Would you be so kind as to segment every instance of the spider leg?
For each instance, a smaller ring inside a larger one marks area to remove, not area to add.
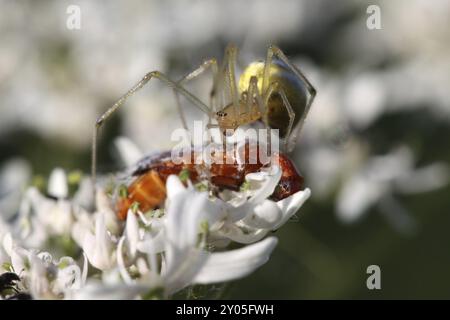
[[[266,127],[267,137],[266,137],[269,142],[269,150],[270,148],[270,128],[265,118],[265,114],[267,113],[266,108],[267,104],[265,104],[259,92],[258,85],[257,87],[258,80],[256,76],[252,76],[249,81],[248,94],[246,104],[247,111],[250,117],[253,110],[253,103],[256,102],[257,108],[257,112],[259,112],[261,116],[262,121]]]
[[[214,87],[214,81],[216,81],[218,70],[217,59],[213,58],[204,61],[200,66],[182,78],[177,82],[180,85],[184,86],[187,82],[192,80],[198,77],[208,70],[208,69],[212,69],[213,79],[213,89]],[[182,124],[185,129],[188,130],[186,120],[184,114],[182,110],[178,91],[174,90],[175,95],[176,103],[181,119]],[[216,112],[217,104],[216,97],[214,94],[213,90],[211,90],[210,99],[210,105],[212,110]],[[211,117],[209,117],[209,122],[211,122]]]
[[[214,57],[210,59],[206,60],[197,68],[178,81],[178,84],[183,85],[189,81],[193,80],[201,75],[209,69],[211,69],[213,76],[213,83],[212,88],[210,94],[210,105],[213,112],[212,114],[208,115],[208,122],[207,129],[216,128],[220,127],[216,124],[212,124],[212,115],[217,111],[218,107],[217,95],[214,91],[216,87],[215,83],[216,83],[219,71],[217,61]],[[182,110],[179,98],[178,92],[174,90],[178,109],[179,110],[183,125],[186,130],[188,130],[187,124]],[[213,188],[212,179],[211,175],[210,170],[205,170],[204,173],[207,179],[207,189],[211,191]],[[212,141],[211,135],[209,137],[210,141]]]
[[[255,75],[250,78],[247,94],[246,106],[248,114],[250,120],[252,117],[252,112],[259,112],[260,118],[265,127],[266,131],[267,150],[265,150],[266,154],[264,155],[269,156],[271,153],[272,144],[271,133],[271,129],[268,123],[267,113],[268,113],[267,107],[267,103],[265,103],[263,98],[260,93],[257,85],[258,83],[258,79]],[[254,103],[256,103],[257,110],[254,109]],[[262,137],[258,137],[258,139]]]
[[[289,67],[296,77],[302,81],[305,85],[309,94],[309,97],[305,107],[305,110],[301,116],[297,126],[290,135],[287,136],[288,141],[287,148],[288,153],[292,150],[298,137],[298,135],[302,128],[307,115],[309,113],[310,107],[316,95],[316,90],[309,81],[304,75],[302,71],[290,62],[283,52],[276,45],[272,45],[268,48],[264,71],[263,82],[263,93],[267,89],[269,85],[270,71],[270,67],[272,60],[274,56],[279,59],[285,64]]]
[[[92,164],[91,171],[93,184],[95,187],[96,179],[96,172],[97,150],[97,139],[99,130],[108,118],[121,106],[122,106],[127,99],[147,84],[153,78],[157,79],[178,92],[183,95],[202,111],[209,115],[210,115],[210,111],[208,107],[191,93],[175,82],[170,79],[159,71],[154,71],[146,74],[140,81],[121,97],[97,119],[94,128],[92,146]]]
[[[279,82],[271,82],[269,86],[266,92],[265,91],[264,103],[267,107],[269,98],[274,94],[279,94],[283,102],[283,106],[285,107],[289,117],[288,128],[287,126],[286,137],[284,140],[284,146],[285,150],[289,151],[289,140],[292,130],[295,118],[295,113],[289,101],[285,92]],[[266,121],[268,120],[266,114]]]
[[[237,52],[238,51],[236,45],[231,44],[226,47],[224,60],[222,65],[220,71],[217,76],[217,81],[215,81],[215,86],[213,90],[216,94],[220,92],[222,97],[221,103],[220,107],[224,108],[228,102],[225,96],[224,98],[223,96],[227,90],[233,106],[232,109],[232,115],[233,119],[237,119],[239,115],[239,99],[237,86],[236,81],[235,71]]]
[[[261,116],[263,116],[266,110],[263,100],[257,86],[258,80],[256,76],[252,76],[250,79],[248,90],[247,102],[246,103],[247,111],[249,114],[252,110],[253,102],[255,101]]]

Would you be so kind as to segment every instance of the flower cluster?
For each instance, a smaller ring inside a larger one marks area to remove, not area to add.
[[[25,292],[35,299],[106,299],[167,298],[188,287],[225,282],[246,276],[265,263],[269,258],[278,241],[275,237],[267,235],[281,226],[293,216],[310,195],[310,189],[305,189],[277,202],[269,199],[281,177],[281,169],[277,165],[246,175],[246,187],[238,191],[222,191],[221,196],[214,196],[189,182],[183,183],[177,175],[170,175],[166,182],[167,196],[163,210],[159,209],[142,212],[137,208],[130,208],[125,222],[120,221],[117,216],[113,198],[104,187],[97,186],[95,191],[88,177],[79,180],[78,189],[69,195],[68,177],[62,169],[55,169],[49,179],[46,194],[32,186],[26,191],[18,213],[10,222],[0,222],[0,261],[3,273],[12,272],[18,275],[20,280],[13,289],[0,292],[4,298],[15,298],[18,292]]]

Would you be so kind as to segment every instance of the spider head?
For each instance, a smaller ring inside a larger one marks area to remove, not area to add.
[[[221,120],[223,120],[228,116],[227,112],[223,111],[218,111],[216,114],[217,118]]]
[[[217,122],[219,126],[222,130],[231,129],[236,129],[238,125],[232,109],[233,107],[231,104],[223,109],[215,113],[215,117]]]

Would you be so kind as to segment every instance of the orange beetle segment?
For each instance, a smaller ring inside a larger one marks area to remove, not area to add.
[[[117,204],[119,220],[125,220],[129,207],[135,202],[139,203],[139,209],[143,212],[145,212],[161,205],[166,197],[166,191],[165,184],[155,170],[151,170],[141,176],[128,187],[128,197],[119,199]]]

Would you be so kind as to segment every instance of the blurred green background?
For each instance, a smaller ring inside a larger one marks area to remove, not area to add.
[[[450,148],[450,3],[446,1],[185,1],[2,1],[0,14],[0,197],[7,194],[12,184],[30,184],[36,176],[47,176],[55,166],[89,173],[91,135],[95,118],[148,71],[161,70],[176,80],[211,56],[222,58],[225,46],[232,41],[240,48],[241,67],[256,59],[263,59],[268,45],[275,42],[315,85],[318,94],[293,157],[313,194],[293,220],[275,233],[280,242],[269,262],[252,275],[229,286],[225,298],[311,299],[450,298],[448,268],[450,264],[450,196],[449,176]],[[122,169],[114,151],[114,139],[121,135],[127,136],[147,152],[170,147],[169,132],[180,125],[170,91],[156,85],[134,99],[106,125],[101,135],[99,168],[102,173]],[[366,268],[373,263],[381,267],[381,290],[368,290]],[[81,10],[81,30],[71,30],[66,26],[68,5],[78,5]],[[367,11],[368,5],[378,5],[382,29],[370,30],[365,23],[372,13]],[[25,174],[21,181],[5,178],[12,165],[17,164]],[[192,89],[203,93],[210,83],[206,77]],[[7,214],[9,206],[0,201],[0,209]]]

